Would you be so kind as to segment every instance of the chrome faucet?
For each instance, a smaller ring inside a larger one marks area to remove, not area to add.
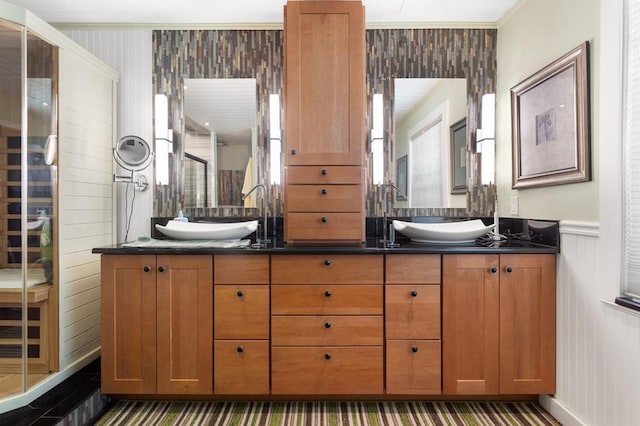
[[[256,246],[259,248],[266,248],[271,241],[271,240],[267,238],[268,233],[267,230],[267,206],[268,208],[267,199],[267,189],[265,185],[261,184],[258,184],[251,188],[248,192],[242,196],[242,202],[254,191],[259,188],[261,188],[263,192],[263,196],[262,205],[264,214],[263,227],[263,238],[261,239],[258,232],[256,238]]]
[[[381,184],[383,188],[384,201],[383,218],[383,238],[381,241],[385,248],[390,248],[399,247],[399,244],[395,243],[395,231],[392,224],[388,232],[388,215],[387,210],[389,203],[388,196],[389,192],[394,193],[392,192],[396,191],[403,196],[407,195],[395,185],[392,183]],[[393,191],[388,191],[390,187]]]

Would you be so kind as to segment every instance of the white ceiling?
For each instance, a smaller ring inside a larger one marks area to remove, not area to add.
[[[46,21],[52,23],[80,23],[175,24],[281,24],[283,20],[283,6],[287,0],[6,0],[27,9]],[[409,23],[496,23],[518,0],[362,0],[365,6],[367,26],[376,25]]]

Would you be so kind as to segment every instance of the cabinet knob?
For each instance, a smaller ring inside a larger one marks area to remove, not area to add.
[[[324,188],[321,190],[321,194],[323,195],[327,195],[328,192],[326,188]]]
[[[331,264],[331,260],[329,259],[325,259],[324,262],[323,262],[325,266],[330,266]]]
[[[490,268],[490,272],[493,274],[497,273],[498,269],[496,266],[491,266]]]
[[[294,149],[291,149],[290,153],[292,154],[290,155],[296,155],[297,153],[298,152]]]
[[[321,219],[321,220],[323,223],[327,223],[328,222],[328,218],[323,216]]]
[[[328,329],[331,328],[332,325],[331,322],[325,322],[324,326]]]
[[[417,291],[413,290],[412,290],[410,294],[412,298],[413,297],[417,297],[418,293]]]
[[[151,271],[151,267],[147,265],[148,266],[144,266],[143,270],[145,271],[143,272],[149,272]]]
[[[513,267],[509,266],[508,265],[505,269],[506,272],[508,273],[512,273],[513,271]]]
[[[330,297],[332,294],[333,293],[329,290],[326,290],[324,293],[324,294],[326,297]]]
[[[244,295],[243,291],[242,290],[238,290],[237,292],[237,296],[239,297],[243,297]]]
[[[322,175],[326,175],[328,174],[328,170],[326,169],[322,169],[321,172]]]
[[[412,352],[414,353],[418,352],[418,347],[416,346],[412,346],[411,349]]]
[[[332,356],[331,353],[326,353],[325,352],[324,357],[326,360],[330,360]]]
[[[159,272],[164,272],[166,271],[166,267],[165,266],[161,266],[158,268]]]
[[[242,346],[238,346],[237,348],[237,352],[239,353],[243,353],[244,351],[244,347]]]

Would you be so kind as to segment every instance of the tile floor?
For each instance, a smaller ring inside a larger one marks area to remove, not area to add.
[[[82,426],[91,424],[99,418],[108,403],[108,399],[100,394],[100,358],[90,364],[28,405],[6,413],[0,414],[0,425],[24,426],[61,425]]]

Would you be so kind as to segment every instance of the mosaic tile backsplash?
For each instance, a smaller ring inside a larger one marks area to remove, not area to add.
[[[174,130],[174,151],[170,165],[170,185],[155,186],[154,215],[159,216],[171,216],[184,207],[184,187],[182,174],[184,157],[183,80],[187,78],[255,78],[257,82],[258,110],[257,115],[258,150],[255,161],[260,181],[266,183],[270,173],[268,161],[268,115],[269,93],[283,94],[283,30],[154,30],[153,35],[153,81],[155,93],[165,93],[169,99],[169,127]],[[372,95],[376,93],[384,93],[385,131],[385,181],[395,181],[393,110],[394,78],[466,78],[468,102],[467,118],[469,154],[474,154],[475,148],[473,142],[480,117],[478,108],[482,94],[495,92],[496,78],[496,54],[497,32],[491,29],[376,29],[366,31],[366,71],[367,117],[371,115]],[[403,209],[394,213],[393,206],[387,206],[390,214],[468,216],[493,215],[495,186],[480,185],[478,155],[468,155],[467,164],[468,175],[467,208],[463,213],[458,209]],[[368,174],[366,205],[368,216],[382,216],[384,200]],[[282,188],[277,185],[269,185],[269,214],[282,215]],[[232,215],[247,216],[242,208],[217,208],[204,212],[199,209],[198,216]]]

